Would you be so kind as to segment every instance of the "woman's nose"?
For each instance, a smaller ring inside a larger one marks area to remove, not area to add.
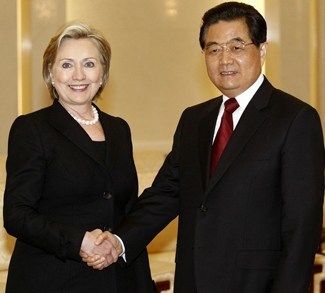
[[[82,66],[75,66],[75,69],[73,73],[73,79],[78,80],[83,80],[85,78],[85,74],[83,70]]]

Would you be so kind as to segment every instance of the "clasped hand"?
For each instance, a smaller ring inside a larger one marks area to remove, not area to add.
[[[90,232],[86,232],[82,243],[80,251],[80,255],[83,261],[87,263],[87,265],[93,267],[94,269],[101,270],[116,262],[119,256],[122,252],[122,247],[120,241],[114,235],[107,231],[103,231],[99,229],[96,229]]]

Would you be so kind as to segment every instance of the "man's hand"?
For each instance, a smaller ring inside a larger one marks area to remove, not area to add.
[[[95,269],[101,270],[112,264],[116,262],[119,256],[122,252],[122,246],[120,242],[116,236],[107,231],[102,233],[98,233],[99,228],[93,231],[86,233],[85,237],[86,239],[87,233],[91,233],[91,236],[97,236],[96,240],[92,237],[93,244],[89,250],[89,245],[87,246],[87,250],[81,249],[80,254],[83,261],[87,263],[87,265],[92,267]],[[85,244],[88,244],[88,241],[85,241]]]

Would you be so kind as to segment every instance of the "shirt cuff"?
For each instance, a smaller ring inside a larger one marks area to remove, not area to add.
[[[122,247],[122,251],[119,256],[120,257],[122,257],[125,262],[127,262],[126,260],[125,247],[123,242],[121,238],[115,234],[114,235],[119,241]]]

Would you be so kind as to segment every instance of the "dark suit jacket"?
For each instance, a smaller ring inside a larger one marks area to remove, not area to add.
[[[127,261],[131,262],[158,231],[164,227],[172,218],[179,215],[179,223],[176,259],[175,292],[189,293],[193,292],[202,293],[212,292],[229,293],[307,293],[312,272],[314,255],[319,242],[322,222],[324,150],[321,125],[317,112],[307,104],[275,88],[265,79],[244,112],[220,160],[214,175],[209,179],[209,166],[213,132],[218,111],[222,101],[220,97],[186,109],[181,118],[174,137],[172,152],[168,155],[151,188],[144,191],[134,211],[123,223],[117,232],[122,238],[126,247]]]
[[[153,292],[147,255],[144,248],[130,268],[121,268],[117,263],[102,271],[94,270],[81,261],[79,251],[85,232],[98,228],[105,228],[113,231],[135,202],[138,190],[137,177],[133,159],[130,130],[126,122],[99,111],[99,117],[105,133],[106,162],[100,162],[92,144],[94,144],[86,133],[57,101],[52,106],[30,114],[18,117],[11,128],[9,140],[6,188],[4,198],[4,224],[9,234],[18,237],[10,264],[7,291],[15,293],[25,292],[48,293],[71,292],[79,293],[88,292]]]

